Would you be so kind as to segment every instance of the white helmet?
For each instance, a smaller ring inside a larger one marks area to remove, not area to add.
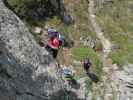
[[[47,32],[48,30],[48,33],[58,32],[56,30],[52,28],[48,28]]]

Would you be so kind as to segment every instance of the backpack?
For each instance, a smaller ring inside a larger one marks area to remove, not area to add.
[[[63,35],[59,34],[58,38],[60,43],[60,46],[64,46],[65,38]]]

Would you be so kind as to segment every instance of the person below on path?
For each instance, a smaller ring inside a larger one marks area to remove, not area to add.
[[[46,47],[45,47],[53,56],[55,59],[57,57],[58,51],[60,45],[59,44],[59,40],[56,38],[51,37],[51,38],[48,39]]]
[[[87,57],[86,59],[84,59],[83,64],[84,70],[87,72],[85,73],[89,73],[89,70],[92,64],[91,63],[89,59]]]

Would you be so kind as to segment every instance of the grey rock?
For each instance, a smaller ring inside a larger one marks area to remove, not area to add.
[[[111,89],[112,90],[112,94],[113,92],[115,96],[115,100],[133,100],[133,91],[132,93],[133,89],[133,75],[132,71],[133,67],[133,64],[128,64],[124,66],[123,65],[123,70],[118,70],[113,72],[111,77],[112,77],[109,85],[109,83],[106,83],[106,87],[112,87],[110,88],[106,88],[107,90],[106,89],[106,94],[104,94],[106,97],[107,91],[108,93]],[[113,93],[112,95],[113,97]]]
[[[56,65],[54,60],[50,54],[43,48],[40,47],[36,42],[33,37],[28,30],[21,20],[11,11],[7,9],[3,3],[3,0],[0,0],[0,100],[65,100],[66,97],[68,97],[68,100],[82,100],[77,98],[76,94],[70,91],[69,92],[65,89],[63,81],[60,79],[58,74],[56,70]],[[53,68],[52,74],[48,71]]]
[[[121,69],[113,69],[111,73],[111,69],[110,72],[106,72],[109,74],[105,74],[107,75],[102,77],[102,81],[99,85],[97,88],[97,86],[95,87],[96,86],[93,87],[95,94],[90,95],[93,96],[91,97],[95,96],[96,100],[133,100],[133,75],[132,71],[133,67],[133,64],[126,64],[128,65],[124,65],[123,68],[124,69],[119,70]],[[97,93],[98,89],[100,92]],[[98,98],[98,97],[103,97],[99,99]]]
[[[129,64],[124,66],[124,70],[123,71],[119,71],[116,73],[117,77],[117,80],[115,81],[119,81],[120,84],[117,86],[119,86],[120,96],[121,98],[124,97],[122,98],[126,97],[126,99],[124,100],[132,100],[133,98],[133,91],[132,93],[133,89],[133,72],[132,74],[133,70],[132,72],[133,66],[133,64]],[[117,99],[120,100],[122,99]]]
[[[96,44],[96,40],[95,40],[90,37],[87,37],[84,36],[80,37],[80,40],[83,45],[86,46],[93,48],[95,48]]]

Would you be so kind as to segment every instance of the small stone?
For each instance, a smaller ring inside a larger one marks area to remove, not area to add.
[[[33,30],[33,32],[37,33],[41,33],[42,29],[43,28],[37,27],[36,26]]]
[[[118,65],[117,64],[113,64],[113,66],[112,66],[114,70],[118,70]]]

